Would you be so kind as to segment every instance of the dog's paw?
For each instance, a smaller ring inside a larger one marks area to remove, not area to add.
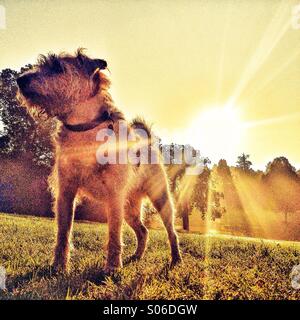
[[[124,262],[125,265],[139,261],[142,257],[143,256],[139,256],[134,254],[130,256],[125,259]]]
[[[56,263],[55,262],[50,266],[50,270],[51,274],[55,275],[62,274],[67,274],[69,271],[68,267],[64,264]]]
[[[137,253],[133,254],[133,255],[129,257],[129,261],[132,262],[137,261],[142,259],[143,255],[142,254],[138,254]]]
[[[173,257],[171,261],[170,266],[172,268],[181,263],[182,263],[182,258],[179,254],[179,256]]]
[[[104,273],[104,275],[108,276],[113,274],[114,273],[119,269],[115,267],[112,267],[106,266],[103,271]]]
[[[118,271],[122,268],[122,264],[118,265],[109,265],[107,263],[104,269],[104,274],[106,275],[110,275]]]

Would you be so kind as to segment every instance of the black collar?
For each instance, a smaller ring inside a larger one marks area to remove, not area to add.
[[[90,122],[86,123],[72,125],[64,123],[64,126],[67,130],[75,132],[82,132],[94,129],[95,128],[100,124],[106,121],[110,121],[109,120],[114,122],[114,119],[113,119],[108,111],[105,111],[102,113],[96,118]]]

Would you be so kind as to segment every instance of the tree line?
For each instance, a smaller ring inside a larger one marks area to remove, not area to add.
[[[190,166],[186,163],[177,164],[174,160],[174,155],[188,146],[183,146],[175,143],[167,145],[160,142],[161,152],[165,149],[170,150],[171,163],[167,166],[167,171],[170,181],[170,187],[175,199],[177,214],[182,220],[183,229],[189,230],[189,216],[195,208],[200,214],[202,219],[207,219],[215,220],[220,218],[233,208],[238,208],[242,209],[243,205],[240,198],[237,181],[248,181],[253,180],[260,184],[263,191],[256,197],[262,207],[272,207],[272,210],[283,213],[287,224],[290,215],[300,209],[299,193],[300,187],[299,172],[290,164],[288,159],[284,157],[278,157],[267,164],[265,171],[253,171],[249,155],[244,153],[237,157],[236,166],[229,167],[225,159],[221,159],[218,164],[212,166],[208,158],[203,159],[204,168],[199,175],[191,176],[186,173]],[[0,72],[0,118],[3,126],[0,132],[0,159],[24,158],[35,166],[49,172],[53,163],[53,149],[50,137],[54,126],[53,120],[40,117],[32,118],[25,109],[20,106],[16,98],[17,87],[15,80],[19,73],[10,69],[5,69]],[[156,212],[147,204],[144,209],[147,220]],[[33,66],[29,65],[23,68],[20,72],[30,69]],[[188,145],[195,155],[199,151]],[[255,192],[250,188],[249,192]]]

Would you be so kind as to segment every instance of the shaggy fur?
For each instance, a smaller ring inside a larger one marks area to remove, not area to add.
[[[117,164],[99,165],[96,161],[95,155],[99,144],[95,138],[98,131],[103,128],[112,128],[118,136],[118,122],[124,119],[123,115],[114,105],[108,90],[110,83],[107,77],[101,70],[106,68],[106,61],[99,59],[91,59],[80,50],[74,55],[65,54],[42,56],[34,68],[17,79],[20,91],[20,98],[29,110],[37,110],[44,113],[50,117],[56,117],[58,121],[55,141],[56,155],[55,165],[50,180],[51,186],[55,200],[55,208],[57,223],[57,236],[53,266],[59,270],[66,270],[68,266],[72,225],[74,213],[75,200],[81,195],[100,200],[107,215],[109,233],[106,271],[111,271],[122,266],[121,253],[121,230],[123,219],[133,228],[137,239],[137,246],[134,258],[138,259],[143,256],[147,242],[148,232],[141,220],[141,205],[143,197],[149,197],[153,204],[160,214],[167,232],[171,248],[172,262],[174,264],[181,260],[177,237],[174,227],[174,209],[165,171],[162,164],[150,164],[130,165]],[[90,130],[82,132],[74,132],[67,129],[64,125],[73,125],[90,122],[105,111],[110,115],[110,119],[101,123],[96,127]],[[142,120],[137,120],[128,125],[128,129],[137,127],[148,130]]]

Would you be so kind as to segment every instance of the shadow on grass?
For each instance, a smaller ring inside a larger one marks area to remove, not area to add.
[[[14,276],[8,276],[7,281],[7,290],[10,291],[19,286],[22,286],[27,283],[36,278],[48,278],[50,279],[54,274],[52,270],[50,264],[49,266],[41,267],[36,267],[32,269],[34,270],[27,272],[27,273]]]
[[[47,299],[65,299],[69,293],[73,294],[80,290],[80,292],[88,280],[96,285],[102,285],[107,277],[103,269],[96,266],[89,267],[85,269],[80,273],[72,272],[71,273],[55,272],[50,265],[49,266],[37,267],[26,273],[7,277],[6,290],[0,290],[0,300],[15,299],[45,299],[43,293],[39,294],[40,288],[35,288],[36,292],[32,292],[32,295],[30,295],[19,293],[19,289],[30,287],[32,281],[33,287],[35,282],[38,283],[42,280],[46,280],[49,288],[51,290]]]
[[[86,267],[81,271],[77,271],[75,266],[71,267],[71,273],[58,273],[54,271],[50,265],[43,266],[34,268],[28,272],[16,275],[8,275],[6,285],[8,289],[0,291],[0,300],[17,299],[67,299],[77,295],[79,291],[83,295],[88,294],[89,287],[87,283],[91,283],[97,286],[105,286],[108,278],[117,285],[122,281],[123,273],[118,271],[108,274],[104,271],[103,266],[96,263]],[[137,271],[136,279],[124,293],[126,298],[130,298],[137,290],[141,290],[142,287],[154,277],[160,277],[168,279],[170,270],[173,268],[167,261],[165,264],[156,270],[154,274],[148,274],[143,272],[142,275]],[[124,259],[124,266],[128,267],[129,265],[142,263],[132,255]]]

